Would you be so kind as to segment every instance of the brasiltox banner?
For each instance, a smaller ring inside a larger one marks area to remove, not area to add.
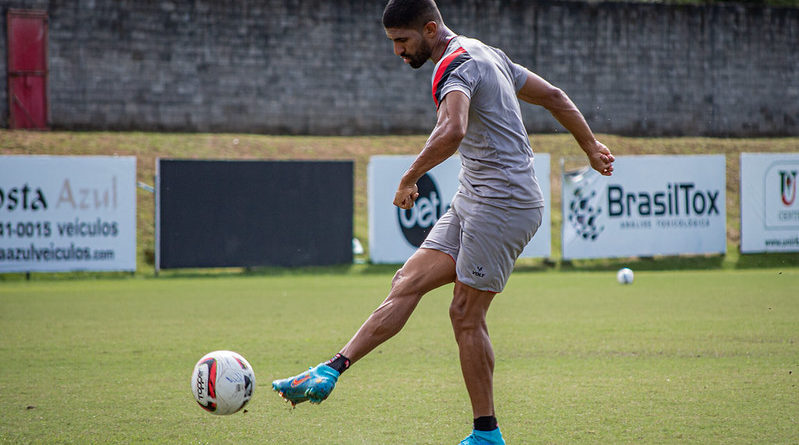
[[[564,172],[562,178],[562,242],[564,259],[726,253],[725,159],[724,155],[696,155],[692,156],[634,156],[617,158],[613,175],[607,178],[587,169],[574,172]]]
[[[68,156],[0,156],[0,272],[115,271],[134,271],[136,266],[136,157]]]

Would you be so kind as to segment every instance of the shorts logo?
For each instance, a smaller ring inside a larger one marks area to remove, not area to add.
[[[445,205],[442,201],[440,193],[435,182],[429,174],[424,174],[417,182],[419,196],[411,209],[406,210],[398,208],[398,221],[403,234],[406,240],[415,247],[419,247],[425,239],[433,226],[446,210]]]
[[[797,171],[779,171],[781,191],[781,197],[782,203],[786,206],[791,206],[795,200],[796,196],[796,185]]]
[[[588,196],[584,196],[582,188],[577,188],[574,192],[569,207],[568,221],[574,228],[579,236],[584,239],[594,241],[601,233],[604,230],[604,226],[598,226],[597,222],[597,218],[601,213],[601,207],[598,206],[596,191],[592,191]]]
[[[472,272],[473,275],[481,278],[485,276],[485,274],[483,271],[483,267],[481,266],[477,266]]]

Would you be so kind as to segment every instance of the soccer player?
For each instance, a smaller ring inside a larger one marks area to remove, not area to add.
[[[541,223],[544,200],[534,173],[533,152],[522,120],[519,99],[546,108],[574,137],[586,154],[591,167],[604,175],[612,175],[614,158],[609,149],[595,138],[583,116],[566,94],[529,70],[512,62],[501,50],[488,46],[477,40],[457,35],[445,26],[434,0],[389,0],[382,15],[385,33],[393,43],[394,52],[413,68],[419,68],[429,59],[436,63],[432,80],[432,93],[437,112],[437,123],[425,145],[411,166],[401,177],[393,203],[403,209],[411,208],[419,194],[416,183],[426,173],[459,150],[462,164],[459,188],[449,210],[438,220],[421,246],[395,275],[387,298],[369,317],[353,337],[332,359],[296,376],[273,382],[273,389],[292,404],[304,402],[320,403],[330,395],[340,374],[375,348],[400,331],[424,294],[443,285],[454,282],[453,298],[449,312],[459,352],[462,372],[473,410],[473,431],[461,444],[504,444],[495,416],[492,387],[494,356],[486,325],[486,314],[495,295],[503,290],[516,260]]]

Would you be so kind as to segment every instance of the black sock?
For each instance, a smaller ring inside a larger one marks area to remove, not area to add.
[[[337,371],[341,374],[342,373],[349,368],[350,364],[350,360],[346,357],[339,353],[338,353],[325,364]]]
[[[474,429],[480,431],[491,431],[495,430],[498,426],[497,420],[495,416],[482,416],[474,419]]]

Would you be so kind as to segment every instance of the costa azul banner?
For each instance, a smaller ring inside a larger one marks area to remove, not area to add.
[[[617,158],[613,176],[605,177],[592,170],[563,174],[562,210],[563,214],[562,241],[564,259],[690,254],[726,253],[725,160],[724,155],[698,155],[694,156],[634,156]]]
[[[740,177],[741,211],[741,251],[745,253],[766,252],[799,252],[799,199],[797,199],[797,181],[799,177],[799,153],[762,154],[758,153],[743,153],[740,157],[741,172]]]
[[[73,271],[79,270],[102,271],[134,271],[136,266],[136,157],[90,157],[0,156],[0,272]]]
[[[420,195],[413,208],[405,211],[392,205],[397,186],[402,175],[410,166],[416,156],[372,156],[368,168],[369,238],[370,259],[375,263],[403,263],[416,251],[435,223],[450,207],[451,201],[458,189],[458,177],[461,166],[460,157],[453,156],[424,175],[417,183]],[[523,252],[521,257],[549,257],[551,253],[551,218],[550,205],[545,205],[541,227]],[[535,168],[537,177],[547,204],[550,197],[550,155],[543,153],[535,153]]]

